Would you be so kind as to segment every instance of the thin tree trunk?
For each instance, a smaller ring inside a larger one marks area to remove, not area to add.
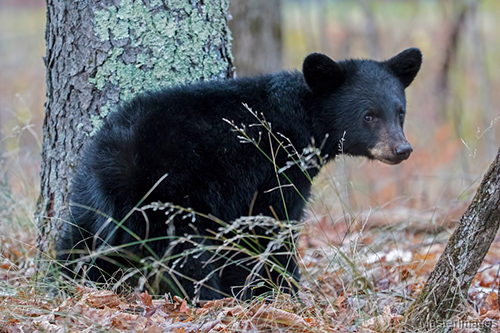
[[[366,22],[365,25],[365,30],[366,40],[368,44],[369,48],[369,53],[370,57],[376,59],[381,57],[379,37],[378,29],[375,18],[374,11],[372,7],[374,3],[370,4],[367,0],[360,0],[361,5],[364,13]]]
[[[469,207],[460,220],[458,226],[450,238],[444,251],[419,296],[409,309],[406,315],[408,327],[419,328],[430,327],[430,323],[438,324],[454,316],[458,307],[466,302],[468,290],[472,281],[489,249],[496,235],[500,225],[500,149],[494,161],[485,175]]]
[[[282,52],[281,13],[280,0],[230,0],[230,11],[233,18],[229,23],[230,28],[234,39],[232,47],[232,52],[235,58],[235,65],[238,76],[247,76],[274,72],[282,69],[282,62],[281,58]]]
[[[486,56],[488,53],[486,40],[481,29],[481,14],[478,8],[479,4],[479,0],[475,0],[471,5],[470,25],[472,32],[472,39],[474,50],[474,61],[480,84],[481,107],[483,111],[483,127],[486,132],[485,135],[487,142],[486,148],[488,155],[494,155],[495,143],[498,142],[496,138],[496,132],[491,127],[495,117],[494,107],[491,96],[491,86],[490,71],[487,63]]]
[[[47,0],[47,18],[46,35],[47,51],[45,60],[46,68],[47,99],[43,132],[44,137],[42,150],[41,191],[36,214],[39,227],[38,247],[43,253],[51,250],[57,232],[64,221],[71,179],[78,161],[79,153],[86,140],[97,131],[106,117],[120,102],[125,101],[141,91],[155,89],[169,85],[200,80],[223,79],[233,76],[233,70],[227,21],[228,0],[180,0],[176,1],[142,0],[101,1],[97,0],[77,1]]]
[[[450,74],[455,63],[456,65],[459,46],[468,15],[469,15],[472,4],[457,2],[452,4],[454,10],[454,6],[458,6],[458,11],[451,24],[451,29],[445,52],[443,63],[437,81],[437,90],[441,97],[441,110],[444,112],[438,113],[444,115],[448,109],[450,101]]]

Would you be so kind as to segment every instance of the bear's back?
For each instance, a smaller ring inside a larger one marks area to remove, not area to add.
[[[195,209],[205,214],[211,214],[228,221],[247,215],[255,190],[265,191],[272,188],[276,170],[266,156],[272,155],[271,150],[279,150],[277,141],[272,148],[269,143],[261,145],[261,150],[250,143],[241,143],[235,128],[226,121],[241,127],[243,123],[250,138],[267,140],[269,134],[256,117],[271,124],[274,133],[279,132],[301,146],[306,146],[310,137],[304,130],[306,116],[300,101],[306,93],[302,76],[296,72],[282,72],[264,76],[180,86],[142,94],[122,106],[110,115],[103,126],[86,148],[73,183],[72,202],[95,209],[118,220],[126,216],[156,184],[156,188],[143,203],[155,201],[168,202]],[[105,219],[91,213],[80,211],[76,213],[86,220]],[[241,104],[246,103],[256,114],[252,113]],[[166,175],[160,184],[156,183]]]

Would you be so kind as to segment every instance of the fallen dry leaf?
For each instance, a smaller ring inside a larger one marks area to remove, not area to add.
[[[118,296],[114,292],[106,290],[96,290],[83,296],[82,301],[83,299],[91,306],[97,308],[109,307],[110,308],[118,307],[120,303]]]
[[[186,300],[182,300],[182,301],[177,311],[181,313],[184,313],[189,314],[189,309],[187,305],[187,301]]]
[[[345,306],[346,297],[344,296],[341,296],[337,297],[337,298],[333,304],[338,308],[344,308]]]
[[[233,298],[223,298],[225,299],[221,299],[209,301],[200,302],[200,305],[204,308],[215,308],[213,307],[219,308],[231,306],[233,306],[235,302],[235,299]]]
[[[278,323],[282,325],[289,326],[299,326],[306,327],[310,325],[301,317],[296,314],[284,311],[285,310],[278,309],[269,305],[265,304],[264,303],[254,315],[257,318]]]
[[[487,306],[488,306],[492,309],[490,310],[497,310],[499,309],[498,298],[498,294],[495,292],[489,292],[485,302]]]
[[[139,298],[145,307],[149,308],[153,307],[153,302],[151,294],[150,296],[147,290],[144,292],[139,294]]]
[[[200,331],[202,333],[206,333],[212,331],[216,326],[217,325],[221,323],[220,319],[216,319],[216,320],[209,321],[205,323],[201,326]]]
[[[146,328],[146,324],[147,320],[146,318],[137,316],[138,315],[129,314],[121,312],[117,312],[112,315],[112,327],[119,329],[125,329],[129,330],[132,329],[137,332],[138,331],[142,331]]]
[[[239,305],[237,306],[232,307],[228,309],[227,309],[223,312],[225,316],[237,317],[243,314],[245,314],[245,311],[249,311],[245,309],[241,306]]]
[[[402,315],[396,315],[391,313],[391,310],[389,306],[385,306],[382,314],[375,317],[369,319],[361,323],[360,328],[360,332],[376,332],[380,333],[389,332],[393,332],[395,324],[400,323],[402,319]]]
[[[500,320],[500,312],[497,308],[496,310],[490,310],[485,313],[485,314],[480,317],[482,320],[486,318],[488,318],[494,320]]]

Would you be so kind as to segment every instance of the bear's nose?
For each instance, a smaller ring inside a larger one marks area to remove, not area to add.
[[[413,151],[413,150],[410,144],[405,144],[396,148],[396,154],[398,158],[403,159],[407,159]]]

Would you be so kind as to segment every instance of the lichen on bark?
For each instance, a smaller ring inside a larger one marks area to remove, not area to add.
[[[141,0],[121,0],[120,6],[101,4],[94,12],[94,33],[103,42],[110,42],[113,46],[108,52],[106,58],[89,81],[102,91],[107,84],[119,87],[119,101],[126,101],[142,91],[159,89],[166,86],[202,80],[228,78],[227,69],[232,58],[226,42],[230,37],[226,16],[229,1],[206,1],[196,9],[190,2],[185,0],[153,1],[147,5]],[[116,101],[110,100],[105,106],[105,112],[92,117],[92,134],[98,129]]]

